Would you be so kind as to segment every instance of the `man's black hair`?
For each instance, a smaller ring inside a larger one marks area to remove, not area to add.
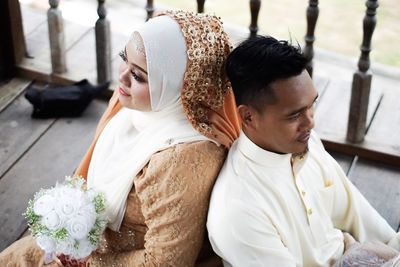
[[[245,104],[254,108],[260,112],[264,109],[265,104],[271,104],[277,101],[270,84],[280,79],[284,79],[299,75],[306,67],[307,61],[301,50],[300,45],[294,46],[287,41],[281,41],[269,36],[256,36],[256,37],[245,40],[231,52],[227,59],[225,67],[227,75],[232,85],[236,100],[237,105]]]

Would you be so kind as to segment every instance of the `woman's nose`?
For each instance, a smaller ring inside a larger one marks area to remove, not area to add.
[[[130,87],[130,81],[129,72],[130,72],[128,67],[126,65],[125,67],[121,66],[120,65],[120,69],[119,82],[124,85],[128,87]]]

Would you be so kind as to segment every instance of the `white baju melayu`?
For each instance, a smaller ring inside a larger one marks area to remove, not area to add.
[[[325,150],[321,142],[313,131],[309,143],[309,150],[305,155],[294,157],[290,154],[277,154],[259,148],[242,131],[239,139],[234,143],[214,187],[211,199],[207,225],[210,241],[216,253],[223,258],[225,266],[277,266],[282,267],[307,266],[330,266],[341,256],[344,250],[342,230],[351,233],[359,242],[372,241],[381,241],[399,250],[400,246],[400,237],[367,201],[348,179],[338,164]]]

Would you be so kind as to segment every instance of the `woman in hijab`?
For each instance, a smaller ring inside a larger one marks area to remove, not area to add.
[[[94,140],[76,172],[87,180],[87,186],[105,194],[107,202],[107,214],[109,221],[101,246],[85,262],[91,266],[207,266],[207,262],[212,262],[212,254],[205,231],[205,224],[211,190],[226,155],[226,151],[239,134],[239,124],[233,95],[223,71],[223,64],[231,48],[228,38],[219,19],[213,16],[182,11],[166,11],[151,19],[135,31],[121,54],[123,62],[120,68],[120,87],[115,91],[107,109],[100,120]],[[31,266],[41,265],[43,253],[36,245],[33,237],[26,237],[16,242],[0,254],[0,266],[24,266],[28,262],[37,262]],[[74,265],[61,257],[64,266]]]

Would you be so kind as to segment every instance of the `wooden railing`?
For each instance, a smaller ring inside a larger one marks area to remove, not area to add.
[[[96,47],[97,72],[97,79],[98,83],[103,83],[111,81],[111,41],[110,24],[106,17],[107,13],[104,4],[105,0],[98,0],[98,7],[97,12],[99,17],[95,25]]]
[[[367,115],[371,85],[372,75],[368,72],[370,64],[369,54],[371,50],[371,42],[372,36],[376,23],[376,10],[378,6],[378,0],[368,0],[366,3],[367,10],[363,22],[363,39],[361,47],[361,54],[358,63],[358,71],[354,73],[353,78],[351,99],[348,123],[347,137],[348,141],[355,143],[362,142],[365,136]]]
[[[61,12],[58,8],[59,0],[50,0],[49,3],[50,7],[47,13],[47,17],[49,32],[49,36],[51,57],[52,69],[53,73],[62,73],[67,71],[66,59],[65,42],[64,31],[63,20]]]
[[[363,140],[366,130],[366,121],[371,83],[372,75],[368,72],[370,64],[369,55],[371,48],[371,41],[376,22],[375,16],[378,5],[378,0],[367,0],[366,3],[367,8],[363,26],[363,41],[361,47],[361,55],[358,64],[358,69],[354,74],[353,78],[351,100],[347,134],[347,140],[354,143],[358,143]],[[98,0],[98,8],[97,12],[99,17],[95,25],[96,43],[97,75],[97,79],[99,83],[110,82],[111,78],[111,59],[110,24],[106,17],[105,0]],[[49,0],[50,8],[48,12],[49,28],[49,35],[51,47],[52,70],[56,73],[61,73],[66,71],[64,36],[61,12],[57,8],[59,0]],[[308,60],[307,70],[312,77],[313,72],[313,64],[314,50],[313,46],[315,39],[315,30],[319,13],[318,0],[310,0],[306,11],[307,27],[305,38],[304,54]],[[261,5],[261,0],[249,0],[249,6],[251,18],[249,29],[249,38],[257,35],[258,29],[258,17]],[[154,5],[153,0],[147,0],[145,8],[147,15],[146,20],[152,17],[154,10]],[[197,0],[197,11],[200,13],[204,11],[205,0]]]

